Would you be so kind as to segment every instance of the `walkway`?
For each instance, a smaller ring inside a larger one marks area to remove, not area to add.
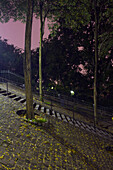
[[[20,109],[25,109],[25,103],[18,102],[11,98],[9,98],[0,94],[0,169],[7,170],[5,169],[25,170],[29,169],[30,170],[61,170],[65,169],[70,170],[88,169],[91,170],[95,169],[112,170],[113,168],[113,152],[106,151],[111,147],[113,147],[113,142],[104,138],[100,137],[85,130],[72,125],[66,122],[64,122],[48,115],[46,115],[50,121],[50,125],[44,126],[45,127],[32,125],[22,120],[15,112]],[[20,93],[19,91],[15,91],[15,93]]]

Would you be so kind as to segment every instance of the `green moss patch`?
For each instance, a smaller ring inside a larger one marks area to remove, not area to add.
[[[34,114],[35,118],[31,120],[32,119],[27,119],[26,116],[26,110],[18,110],[17,113],[21,118],[24,118],[22,119],[30,123],[36,124],[40,124],[47,123],[48,122],[46,118],[44,118],[39,114],[34,113],[36,114]]]

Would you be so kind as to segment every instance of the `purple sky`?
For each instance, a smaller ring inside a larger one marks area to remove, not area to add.
[[[14,22],[11,20],[7,23],[0,23],[0,36],[5,39],[7,39],[9,44],[14,44],[14,46],[16,46],[20,48],[24,49],[24,45],[25,31],[25,24],[21,23],[20,21]],[[38,47],[39,45],[39,35],[40,25],[40,21],[35,19],[33,19],[32,37],[32,43],[31,48],[34,49]],[[48,27],[46,23],[45,27],[45,31],[44,38],[47,38],[49,33]]]

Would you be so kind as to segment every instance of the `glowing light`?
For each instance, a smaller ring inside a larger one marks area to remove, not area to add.
[[[70,92],[72,96],[73,95],[75,94],[74,91],[71,90]]]

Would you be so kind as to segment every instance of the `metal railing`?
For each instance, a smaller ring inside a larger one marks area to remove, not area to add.
[[[54,104],[57,104],[58,106],[58,107],[66,109],[73,112],[73,118],[75,118],[75,113],[77,113],[81,115],[90,119],[94,120],[94,111],[93,104],[91,103],[89,103],[83,100],[77,99],[79,98],[74,98],[70,96],[66,96],[61,94],[60,95],[47,92],[48,91],[43,90],[43,95],[44,99],[49,100],[51,104],[51,109]],[[112,121],[113,113],[113,108],[111,107],[105,107],[98,105],[97,112],[97,121],[102,121],[113,124],[113,119]],[[21,78],[15,74],[13,75],[18,77],[17,78],[16,80],[15,78],[15,82],[13,78],[12,81],[10,76],[10,79],[5,78],[1,77],[0,78],[0,83],[5,83],[6,89],[8,93],[8,83],[10,83],[12,84],[20,87],[23,88],[24,81],[23,79],[23,82],[20,82],[19,78]],[[34,89],[34,93],[38,95],[40,93],[33,88]],[[21,77],[22,79],[24,78],[22,77]],[[11,72],[10,73],[11,75]]]

